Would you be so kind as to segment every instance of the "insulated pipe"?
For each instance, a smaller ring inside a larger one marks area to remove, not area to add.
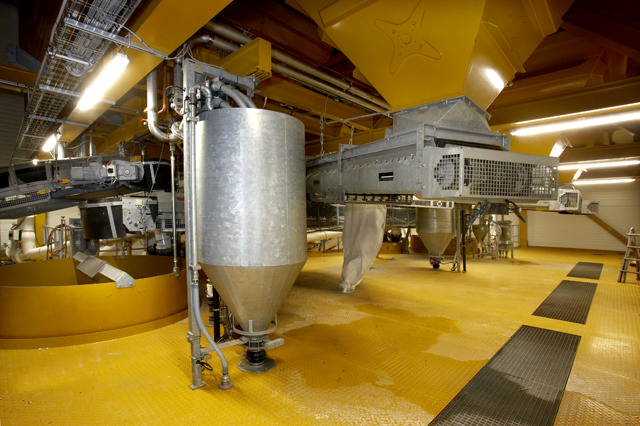
[[[309,243],[317,241],[321,241],[338,238],[342,237],[343,233],[340,231],[317,231],[315,232],[307,233],[307,242]]]
[[[23,263],[35,260],[46,258],[48,250],[48,245],[37,247],[36,242],[36,235],[33,216],[29,216],[24,219],[19,228],[21,233],[19,245],[17,241],[13,241],[11,245],[6,251],[6,256],[16,263]],[[65,241],[65,248],[68,249],[72,246],[69,241]]]
[[[207,34],[197,36],[190,39],[189,41],[190,49],[200,44],[205,45],[210,45],[221,50],[232,51],[239,49],[239,46],[227,41],[221,39],[216,37],[213,37]]]
[[[247,103],[246,103],[242,93],[239,90],[235,89],[228,85],[224,85],[221,87],[221,91],[233,99],[239,107],[246,108],[248,107]]]
[[[164,142],[170,142],[178,140],[178,136],[174,134],[161,131],[158,127],[157,100],[157,73],[155,69],[147,75],[147,124],[151,134],[158,139]]]
[[[362,107],[377,112],[385,112],[388,110],[377,105],[354,96],[324,82],[294,70],[282,64],[272,63],[272,70],[300,82],[316,88],[337,97],[342,98]],[[216,37],[205,35],[195,37],[190,40],[190,45],[193,46],[199,44],[208,44],[216,48],[233,52],[241,47]]]
[[[239,90],[237,90],[240,95],[240,96],[245,102],[248,108],[256,108],[256,106],[252,99],[241,91]]]
[[[377,112],[386,112],[387,110],[370,102],[359,99],[356,97],[340,90],[328,84],[288,67],[287,65],[272,63],[272,69],[277,72],[305,84],[309,85],[338,97],[345,99],[367,109]]]
[[[344,81],[319,70],[283,52],[276,48],[272,48],[271,52],[273,58],[298,70],[316,77],[339,88],[378,105],[386,110],[392,109],[387,102],[380,98],[355,87]],[[222,24],[214,22],[210,22],[204,27],[214,33],[228,38],[236,42],[245,44],[250,42],[252,39],[241,32]]]

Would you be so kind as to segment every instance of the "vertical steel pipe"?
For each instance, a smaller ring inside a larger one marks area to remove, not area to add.
[[[189,326],[188,339],[191,345],[192,371],[193,382],[191,386],[194,389],[204,386],[200,362],[203,357],[203,353],[200,344],[201,333],[203,333],[220,359],[222,366],[222,378],[218,388],[228,389],[233,386],[229,379],[227,362],[222,352],[204,326],[199,309],[199,269],[196,236],[197,235],[195,185],[196,154],[195,150],[196,100],[195,94],[197,90],[195,82],[195,74],[190,68],[188,64],[184,64],[184,81],[186,95],[185,104],[186,102],[184,121],[184,157],[185,207],[187,259],[189,296]]]
[[[177,214],[176,210],[175,182],[175,143],[171,142],[170,147],[170,151],[171,155],[170,159],[171,171],[171,188],[172,210],[172,238],[173,260],[173,270],[177,278],[179,275],[177,245],[177,227],[176,218]]]

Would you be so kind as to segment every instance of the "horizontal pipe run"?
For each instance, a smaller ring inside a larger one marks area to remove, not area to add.
[[[346,100],[366,109],[377,112],[385,112],[386,109],[370,102],[361,99],[315,78],[309,76],[293,69],[283,64],[273,63],[272,70],[278,73],[332,95]],[[192,47],[199,44],[207,44],[219,49],[233,52],[241,47],[230,42],[208,35],[201,35],[189,40]]]
[[[272,48],[272,57],[277,60],[292,67],[333,85],[347,92],[378,105],[388,111],[391,107],[387,102],[380,98],[365,91],[352,86],[351,84],[332,76],[313,67],[276,48]],[[214,33],[228,38],[236,42],[245,44],[253,40],[248,36],[238,31],[220,23],[210,22],[204,27]]]

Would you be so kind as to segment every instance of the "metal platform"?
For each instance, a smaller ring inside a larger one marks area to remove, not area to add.
[[[430,425],[553,425],[555,420],[580,340],[580,336],[527,326],[522,326],[489,362],[445,408]]]
[[[568,275],[569,277],[580,278],[592,279],[596,280],[600,279],[601,272],[603,267],[603,263],[578,262],[578,264],[572,269]]]
[[[536,310],[533,315],[577,323],[581,324],[585,324],[587,319],[597,284],[582,282],[563,280],[556,288],[542,303]]]

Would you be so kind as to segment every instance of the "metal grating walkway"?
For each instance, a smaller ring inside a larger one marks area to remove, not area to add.
[[[434,420],[430,425],[553,425],[571,369],[580,340],[580,336],[527,326],[522,326],[479,373],[474,377]]]
[[[601,272],[603,267],[603,263],[578,262],[578,264],[572,269],[568,275],[569,277],[580,278],[592,279],[596,280],[600,279]]]
[[[534,312],[533,315],[582,324],[585,324],[587,319],[593,298],[598,284],[582,282],[563,280],[556,288],[542,303]]]

